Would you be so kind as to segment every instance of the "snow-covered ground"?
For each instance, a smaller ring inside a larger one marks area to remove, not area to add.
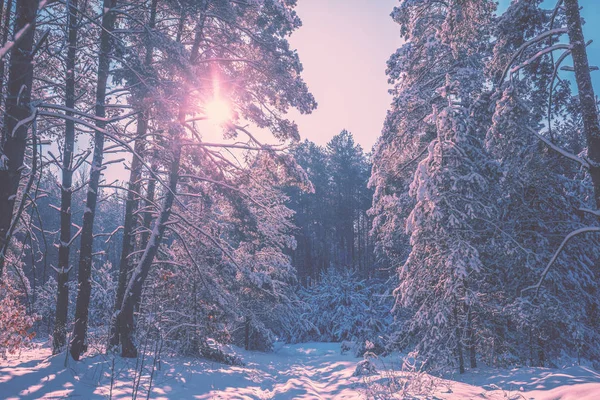
[[[208,361],[189,358],[163,358],[160,370],[154,374],[150,398],[163,399],[331,399],[392,398],[388,383],[393,379],[397,388],[406,384],[406,374],[390,371],[396,367],[392,358],[378,361],[380,374],[368,377],[352,377],[359,360],[351,355],[341,355],[339,343],[308,343],[292,345],[278,345],[272,354],[235,350],[245,363],[244,367],[228,366]],[[136,361],[101,355],[85,358],[82,362],[76,363],[62,355],[52,357],[48,348],[40,347],[0,361],[0,399],[110,398],[111,394],[111,374],[114,359],[114,382],[111,397],[120,399],[131,398],[132,384]],[[600,399],[600,374],[585,367],[571,367],[563,369],[525,368],[510,370],[483,370],[458,377],[461,382],[413,374],[411,390],[415,393],[421,390],[430,391],[427,398],[448,399],[527,399],[552,400],[556,399],[591,400]],[[152,362],[146,358],[137,398],[146,398]],[[402,398],[397,391],[393,398]]]

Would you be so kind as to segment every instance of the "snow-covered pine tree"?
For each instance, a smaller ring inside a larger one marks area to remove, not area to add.
[[[362,356],[366,349],[366,342],[369,341],[373,347],[369,350],[379,353],[387,348],[388,335],[392,326],[393,317],[390,311],[393,304],[393,298],[388,281],[384,280],[361,278],[360,274],[352,271],[331,268],[322,273],[317,284],[300,290],[300,298],[307,305],[300,318],[307,323],[306,329],[291,339],[298,341],[353,342],[342,345],[342,352],[354,348],[356,356]]]
[[[494,343],[488,358],[490,362],[515,362],[543,365],[551,358],[559,356],[562,351],[573,354],[583,335],[586,343],[596,343],[594,326],[589,313],[598,308],[595,294],[597,285],[592,267],[598,256],[598,241],[592,236],[582,237],[567,246],[563,256],[556,261],[557,266],[549,278],[551,290],[545,292],[532,303],[529,295],[521,290],[536,283],[549,259],[565,233],[582,227],[591,222],[588,217],[572,212],[579,208],[593,208],[593,190],[588,179],[583,179],[580,165],[550,149],[543,141],[561,146],[574,153],[579,153],[584,144],[572,130],[580,123],[572,116],[578,100],[571,96],[569,82],[561,79],[555,87],[556,68],[554,62],[561,59],[543,52],[554,45],[562,51],[555,35],[546,32],[565,32],[560,26],[564,21],[557,7],[554,11],[540,9],[540,0],[514,1],[496,23],[494,35],[497,39],[492,57],[488,63],[490,77],[497,87],[492,106],[494,113],[486,139],[486,148],[499,164],[502,176],[498,183],[499,234],[497,240],[498,252],[492,263],[498,284],[491,286],[486,300],[497,304],[498,309],[503,310],[487,335]],[[598,350],[592,345],[585,348],[590,357],[597,357]],[[573,309],[574,304],[585,305]]]
[[[488,15],[494,10],[490,2],[449,2],[403,1],[394,10],[391,16],[401,26],[401,36],[405,42],[390,58],[387,65],[388,80],[393,86],[391,92],[394,98],[385,120],[381,136],[375,146],[372,159],[373,169],[369,184],[374,190],[374,199],[371,213],[374,219],[372,233],[376,239],[375,248],[378,259],[397,265],[405,261],[410,248],[407,236],[403,233],[406,219],[415,202],[408,193],[418,162],[425,156],[429,144],[436,136],[434,124],[424,122],[435,106],[441,109],[448,104],[438,93],[438,89],[445,85],[447,72],[456,68],[457,46],[464,42],[462,51],[472,43],[472,38],[482,33],[479,47],[471,47],[470,52],[486,50],[485,33],[476,31],[489,23],[489,15],[483,21],[477,11],[483,6],[482,15]],[[451,18],[446,19],[447,7],[458,7],[459,11]],[[481,81],[471,83],[477,86]]]
[[[470,114],[484,88],[483,65],[494,4],[488,1],[456,2],[423,1],[404,1],[392,15],[401,26],[401,33],[406,42],[390,60],[388,73],[394,85],[395,98],[374,157],[374,167],[371,183],[375,188],[374,213],[378,214],[374,230],[388,254],[396,252],[395,263],[401,262],[397,307],[405,307],[414,312],[403,328],[405,339],[416,345],[420,354],[432,361],[455,364],[463,373],[465,367],[463,349],[468,346],[472,367],[476,364],[474,336],[472,322],[478,301],[478,276],[483,268],[481,250],[487,238],[481,221],[489,218],[493,210],[486,198],[489,193],[489,166],[482,145],[481,131],[471,119]],[[411,248],[406,261],[402,260],[402,251],[394,237],[404,218]],[[411,176],[410,201],[403,193]]]

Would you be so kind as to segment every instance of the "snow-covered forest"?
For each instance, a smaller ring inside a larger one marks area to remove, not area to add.
[[[61,398],[344,399],[596,399],[600,397],[600,123],[590,51],[600,31],[583,18],[596,0],[398,0],[389,10],[401,44],[383,65],[391,102],[369,149],[347,128],[308,137],[296,120],[320,109],[292,38],[304,29],[296,0],[0,0],[0,397],[14,399]],[[359,62],[359,49],[339,64]],[[373,100],[357,92],[365,107]]]

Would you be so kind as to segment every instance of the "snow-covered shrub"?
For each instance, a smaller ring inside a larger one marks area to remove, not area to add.
[[[353,376],[358,377],[372,375],[377,374],[377,369],[373,363],[368,359],[365,359],[360,361],[357,365],[354,374],[353,372]]]
[[[94,267],[92,271],[92,295],[90,301],[90,311],[88,325],[92,327],[104,326],[109,324],[113,309],[117,283],[113,273],[111,274],[112,264],[107,261],[99,267]]]
[[[395,368],[394,363],[388,364],[382,362],[378,372],[375,374],[366,374],[362,376],[365,397],[371,399],[383,399],[387,400],[398,399],[421,399],[438,398],[433,395],[444,389],[446,393],[452,393],[450,386],[443,389],[443,386],[448,384],[442,379],[428,373],[424,364],[417,352],[411,352],[401,360],[402,364],[400,369]]]
[[[44,325],[50,326],[54,323],[57,291],[57,282],[55,278],[51,276],[48,279],[45,284],[37,287],[36,292],[34,308],[40,317],[40,322]]]
[[[342,341],[340,348],[340,354],[344,355],[345,354],[349,351],[353,349],[354,343],[347,341]]]
[[[104,327],[109,323],[111,315],[113,311],[113,304],[115,296],[116,282],[111,271],[112,266],[108,261],[100,267],[93,267],[92,272],[92,296],[90,300],[89,311],[89,324],[90,328]],[[36,290],[34,309],[39,316],[41,327],[50,327],[54,324],[54,320],[56,311],[57,283],[55,278],[50,276],[44,285],[40,285]],[[69,299],[69,312],[68,316],[69,322],[73,320],[77,290],[77,281],[72,277],[67,284]],[[47,332],[51,333],[51,329]]]
[[[16,353],[22,348],[30,343],[36,333],[30,331],[38,315],[28,315],[24,306],[19,299],[20,295],[16,289],[12,287],[11,283],[8,280],[0,284],[0,356]]]
[[[394,287],[379,281],[368,281],[361,279],[356,273],[331,269],[322,274],[320,283],[312,287],[300,289],[300,298],[306,303],[308,310],[302,317],[308,321],[315,329],[307,332],[300,340],[304,341],[311,340],[333,342],[350,341],[363,344],[369,341],[373,344],[372,352],[379,353],[383,351],[386,343],[385,338],[392,321],[390,310],[392,306],[392,297],[387,291],[387,287]],[[364,345],[358,345],[356,351],[357,355],[362,355],[365,350]]]
[[[205,358],[211,360],[225,364],[229,365],[242,366],[244,365],[243,361],[238,356],[234,354],[230,354],[221,344],[213,340],[208,340],[200,346],[200,355]]]
[[[267,352],[272,351],[275,340],[274,333],[269,329],[259,320],[249,318],[237,323],[233,324],[232,335],[232,343],[244,348],[246,344],[246,334],[248,334],[248,350],[254,350]]]

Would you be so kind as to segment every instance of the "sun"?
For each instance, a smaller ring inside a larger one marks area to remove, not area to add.
[[[222,125],[231,119],[232,113],[229,104],[225,101],[219,98],[215,98],[208,102],[205,106],[205,113],[207,118],[213,123],[218,125]]]

